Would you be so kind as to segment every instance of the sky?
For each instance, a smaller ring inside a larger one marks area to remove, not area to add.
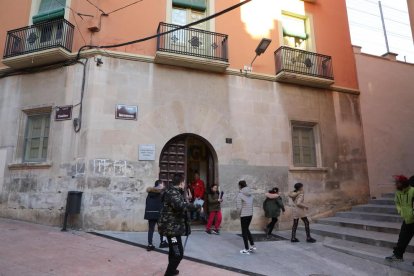
[[[362,47],[362,52],[377,55],[381,55],[387,52],[378,2],[377,0],[346,0],[349,20],[352,44]],[[414,47],[407,8],[407,0],[381,0],[390,51],[398,54],[397,59],[403,61],[414,63]]]

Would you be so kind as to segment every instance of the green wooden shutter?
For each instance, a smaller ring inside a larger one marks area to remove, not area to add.
[[[29,162],[35,162],[42,161],[46,160],[47,156],[48,138],[49,134],[50,122],[50,114],[45,114],[41,115],[28,116],[26,135],[25,133],[25,148],[24,161]]]
[[[40,22],[47,21],[60,18],[64,18],[66,0],[59,0],[59,2],[55,0],[42,0],[40,4],[38,13],[32,17],[33,24],[39,23]]]
[[[173,6],[185,8],[189,8],[194,10],[205,11],[207,8],[206,0],[173,0]]]
[[[308,34],[306,32],[305,19],[300,18],[292,16],[284,15],[282,15],[283,36],[287,36],[300,38],[305,40],[308,38]]]

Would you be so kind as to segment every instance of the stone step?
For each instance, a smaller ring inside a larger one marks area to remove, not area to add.
[[[382,205],[388,205],[386,206],[390,205],[395,206],[395,204],[394,199],[380,198],[378,199],[373,199],[369,200],[369,204]]]
[[[326,218],[317,220],[317,223],[327,225],[346,227],[363,230],[380,232],[385,233],[395,234],[399,234],[401,223],[391,222],[386,222],[374,221],[358,219],[347,218],[335,217]]]
[[[382,194],[382,198],[385,198],[390,199],[388,198],[394,199],[395,197],[395,193],[385,193],[387,194]]]
[[[414,266],[411,264],[414,260],[414,254],[410,253],[406,253],[404,256],[404,262],[400,263],[389,262],[385,260],[385,257],[391,255],[393,251],[388,248],[380,247],[358,243],[330,238],[324,238],[323,245],[328,248],[350,255],[368,260],[395,268],[405,272],[414,273]]]
[[[398,215],[398,213],[395,206],[393,205],[390,206],[386,205],[380,205],[369,204],[365,205],[354,206],[351,211],[359,212],[374,213],[387,214]]]
[[[396,215],[388,214],[375,213],[363,212],[349,211],[347,212],[340,212],[336,213],[335,217],[349,218],[367,220],[373,221],[392,222],[402,223],[402,219],[400,216]]]
[[[389,248],[391,250],[395,246],[398,239],[398,235],[396,234],[383,233],[379,232],[356,229],[337,226],[319,224],[317,223],[311,225],[311,233],[327,237],[343,240],[366,244],[376,246]],[[407,252],[414,253],[414,241],[413,239],[407,248]],[[300,227],[301,231],[305,228]]]

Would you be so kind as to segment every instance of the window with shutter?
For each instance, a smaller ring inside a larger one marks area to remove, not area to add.
[[[65,10],[66,0],[58,0],[60,1],[52,0],[41,0],[39,8],[38,13],[32,17],[33,24],[60,18],[64,18]]]
[[[25,147],[24,152],[24,162],[38,162],[45,161],[47,157],[48,140],[49,136],[50,120],[50,114],[32,115],[28,117],[24,143]]]
[[[207,7],[207,1],[205,0],[173,0],[173,6],[178,7],[184,8],[188,8],[193,10],[204,11],[202,12],[206,11]]]
[[[292,125],[292,139],[293,159],[293,163],[295,167],[317,167],[316,148],[314,128],[313,126],[299,125]]]
[[[283,14],[281,19],[283,32],[284,45],[294,48],[298,48],[304,50],[308,50],[309,46],[307,42],[309,37],[307,28],[306,27],[306,17],[299,16],[295,16],[288,14]]]

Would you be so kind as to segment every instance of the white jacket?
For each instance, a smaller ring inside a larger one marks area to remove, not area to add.
[[[245,188],[241,189],[236,199],[237,209],[241,217],[253,216],[253,197],[251,193],[251,189],[248,187],[243,187]]]

